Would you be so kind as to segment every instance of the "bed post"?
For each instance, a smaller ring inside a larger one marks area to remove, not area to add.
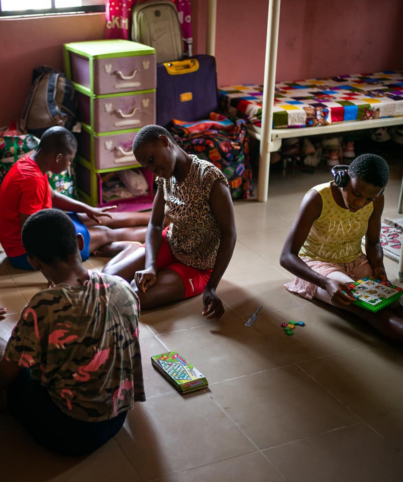
[[[207,21],[206,44],[206,54],[208,55],[215,56],[216,34],[216,28],[217,6],[217,0],[208,0],[207,9],[208,9],[207,14]]]
[[[272,125],[275,85],[276,73],[277,51],[281,0],[269,0],[265,62],[262,116],[262,131],[260,144],[257,200],[261,202],[266,202],[268,197],[269,172],[270,168],[270,153],[273,148],[271,139],[272,131]]]

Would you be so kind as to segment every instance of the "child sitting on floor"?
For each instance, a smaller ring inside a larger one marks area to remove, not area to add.
[[[77,148],[77,141],[71,132],[62,127],[52,127],[45,132],[36,151],[31,157],[27,156],[16,163],[7,174],[0,188],[0,241],[12,265],[17,268],[28,270],[33,269],[27,260],[27,256],[21,241],[21,228],[29,216],[38,211],[52,207],[67,211],[75,226],[78,233],[83,234],[84,244],[81,254],[83,260],[87,259],[95,250],[112,242],[120,240],[144,242],[146,230],[150,217],[150,213],[117,213],[112,215],[106,212],[112,207],[101,209],[91,207],[52,190],[48,182],[46,172],[60,173],[67,169],[75,156]]]
[[[139,303],[136,295],[127,282],[115,277],[88,271],[82,266],[79,249],[83,247],[83,237],[76,234],[73,222],[66,214],[54,209],[40,211],[29,218],[23,227],[22,238],[30,263],[56,286],[35,295],[24,309],[7,345],[4,356],[0,363],[0,390],[7,387],[7,409],[41,445],[60,453],[80,455],[94,451],[117,433],[123,425],[127,413],[137,401],[145,401],[138,331]]]
[[[288,290],[307,299],[316,298],[329,304],[333,304],[356,315],[369,323],[385,336],[399,341],[403,341],[403,318],[399,308],[386,308],[378,312],[374,313],[352,304],[355,300],[348,286],[355,280],[370,276],[387,282],[387,278],[383,262],[383,252],[380,240],[381,218],[384,205],[384,197],[383,193],[388,181],[389,169],[385,160],[377,155],[365,154],[358,157],[348,166],[337,166],[331,170],[336,180],[313,187],[304,197],[296,220],[287,238],[281,254],[280,264],[296,276],[294,281],[285,285]],[[361,244],[364,234],[365,240],[366,255],[362,253]]]
[[[106,265],[104,272],[121,276],[128,281],[132,281],[137,290],[143,308],[148,309],[203,293],[203,315],[209,318],[220,318],[224,312],[223,304],[216,293],[216,289],[231,259],[236,240],[236,234],[232,201],[227,181],[222,172],[211,163],[188,154],[179,147],[167,130],[159,126],[150,125],[141,129],[134,140],[133,151],[138,162],[158,176],[156,180],[158,188],[147,233],[145,248],[121,245],[125,249]],[[170,224],[163,230],[164,213]]]

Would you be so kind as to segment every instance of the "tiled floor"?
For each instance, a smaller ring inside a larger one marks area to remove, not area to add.
[[[55,456],[37,446],[9,415],[0,414],[0,478],[8,481],[83,481],[238,482],[397,482],[403,479],[403,350],[381,338],[364,323],[338,311],[304,301],[286,292],[283,285],[291,276],[278,265],[279,253],[303,195],[312,185],[329,180],[329,170],[323,166],[312,175],[298,171],[271,175],[269,203],[260,205],[252,200],[235,203],[238,241],[233,259],[219,288],[219,293],[226,305],[226,316],[219,322],[208,321],[201,317],[201,297],[142,315],[140,330],[147,401],[132,410],[122,431],[102,449],[88,458],[72,459]],[[11,268],[2,254],[0,266],[0,304],[8,307],[10,315],[0,325],[0,337],[7,340],[22,307],[37,290],[46,286],[39,273],[23,273]],[[210,383],[210,389],[185,397],[180,396],[151,366],[150,356],[176,348],[206,375]],[[391,162],[392,178],[386,192],[386,214],[395,215],[403,167],[397,160]],[[305,320],[306,327],[297,329],[293,337],[285,336],[280,325],[284,320]],[[261,303],[264,307],[252,328],[244,327],[245,320]],[[389,279],[396,281],[397,263],[385,259]],[[90,268],[102,269],[103,259],[92,259],[85,264]]]

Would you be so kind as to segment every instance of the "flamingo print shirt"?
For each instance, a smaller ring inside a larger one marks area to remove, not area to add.
[[[53,400],[63,412],[72,417],[83,421],[94,422],[110,419],[132,408],[135,401],[145,401],[138,328],[139,302],[135,293],[127,282],[119,278],[95,272],[89,272],[89,279],[81,288],[60,284],[53,288],[42,291],[35,295],[24,309],[6,348],[5,358],[29,369],[33,378],[41,382]]]

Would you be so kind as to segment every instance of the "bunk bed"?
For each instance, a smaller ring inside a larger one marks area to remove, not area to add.
[[[394,126],[403,124],[403,72],[383,72],[366,75],[357,75],[324,79],[309,79],[302,82],[285,82],[275,85],[281,0],[268,0],[268,16],[264,76],[263,85],[232,86],[221,88],[220,93],[221,101],[233,108],[233,113],[247,120],[249,134],[260,141],[257,201],[266,202],[268,197],[270,162],[270,153],[280,150],[282,139],[297,137],[332,134],[360,130]],[[206,53],[215,56],[217,0],[208,0],[206,48]],[[398,270],[399,281],[403,283],[403,243]],[[403,179],[398,206],[399,213],[403,214]],[[346,109],[344,102],[354,105],[351,109]],[[352,93],[358,94],[346,99],[340,99]],[[309,110],[311,104],[320,109]],[[310,99],[295,99],[295,97],[310,97]],[[321,107],[316,104],[326,105],[326,112]],[[294,90],[299,92],[289,95]],[[344,112],[341,116],[341,106]]]
[[[280,150],[282,139],[287,138],[330,134],[358,130],[403,125],[403,73],[393,72],[384,72],[368,75],[356,75],[323,79],[311,79],[301,82],[289,82],[275,83],[278,39],[281,0],[269,0],[264,79],[263,86],[252,85],[223,87],[219,91],[222,102],[226,102],[234,114],[247,119],[249,135],[260,140],[259,168],[257,200],[266,203],[268,196],[270,161],[270,153]],[[215,55],[215,45],[217,0],[208,0],[208,15],[206,52],[211,55]],[[399,204],[403,209],[403,196]]]

